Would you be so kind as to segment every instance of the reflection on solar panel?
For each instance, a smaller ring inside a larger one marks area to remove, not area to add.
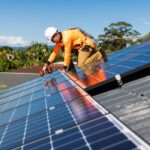
[[[105,82],[109,82],[115,80],[115,75],[119,74],[122,77],[126,76],[141,69],[150,67],[150,41],[146,42],[141,44],[142,45],[137,45],[132,47],[121,50],[112,54],[108,57],[109,62],[100,65],[98,64],[89,64],[80,70],[78,67],[76,70],[76,72],[71,72],[68,76],[81,86],[81,87],[86,89],[87,90],[91,88],[89,87],[100,85]]]
[[[0,149],[14,149],[18,150],[23,149],[23,150],[34,149],[59,149],[63,150],[80,149],[95,149],[126,149],[149,149],[148,145],[131,131],[121,123],[101,106],[98,104],[85,92],[75,83],[59,71],[52,73],[52,75],[48,75],[43,78],[39,78],[4,91],[0,95]]]

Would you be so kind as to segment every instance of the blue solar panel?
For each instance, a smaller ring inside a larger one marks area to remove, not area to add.
[[[69,77],[81,86],[81,87],[86,89],[87,91],[91,89],[92,86],[99,85],[102,83],[106,82],[110,82],[113,80],[115,80],[115,75],[119,74],[120,75],[123,77],[137,71],[138,70],[140,70],[144,68],[149,68],[150,66],[150,41],[128,48],[121,50],[112,54],[108,57],[108,62],[102,64],[96,63],[89,64],[81,68],[82,69],[76,68],[76,72],[70,72],[68,75]]]
[[[143,51],[143,47],[145,51],[148,47],[149,50],[149,47],[150,41],[146,41],[148,42],[143,42],[143,43],[138,45],[132,46],[128,48],[123,49],[119,51],[113,53],[108,57],[111,58],[120,57],[121,56],[131,54],[135,55],[137,54],[133,51],[137,51],[142,52]]]
[[[116,123],[115,119],[101,106],[97,103],[73,81],[59,71],[57,71],[50,75],[47,75],[43,78],[39,78],[18,86],[12,88],[2,92],[0,95],[0,108],[2,108],[0,115],[0,149],[15,149],[19,150],[20,149],[24,150],[33,149],[59,149],[63,150],[70,149],[117,149],[115,148],[124,149],[133,149],[138,147],[136,146],[140,146],[147,147],[146,143],[120,123]],[[126,129],[130,134],[123,132],[122,129]]]

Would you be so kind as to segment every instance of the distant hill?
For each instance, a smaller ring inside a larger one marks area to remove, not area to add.
[[[27,48],[25,47],[12,47],[14,51],[15,50],[25,50]],[[50,46],[48,47],[53,48],[55,46]]]
[[[14,51],[15,50],[25,50],[27,48],[25,47],[12,47]]]
[[[14,50],[21,50],[22,51],[26,49],[28,47],[24,46],[25,47],[21,46],[19,47],[10,47]],[[48,47],[53,48],[55,46],[50,46]],[[1,45],[0,47],[2,47]]]
[[[24,46],[17,47],[9,46],[5,46],[7,45],[1,46],[0,44],[0,48],[4,47],[8,47],[9,49],[9,47],[13,49],[14,50],[21,50],[21,51],[26,49],[26,47]]]

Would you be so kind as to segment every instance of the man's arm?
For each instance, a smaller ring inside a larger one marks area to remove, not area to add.
[[[48,62],[53,63],[57,56],[61,47],[61,44],[56,44],[53,51],[49,57]]]
[[[70,64],[71,59],[71,55],[72,43],[69,39],[68,41],[64,43],[65,48],[65,52],[64,56],[65,54],[64,59],[64,65],[63,69],[65,72],[68,68]]]
[[[57,56],[61,47],[61,44],[56,44],[53,51],[49,57],[48,62],[47,60],[47,64],[46,62],[42,70],[43,70],[45,74],[46,70],[49,66],[49,65],[53,63]]]

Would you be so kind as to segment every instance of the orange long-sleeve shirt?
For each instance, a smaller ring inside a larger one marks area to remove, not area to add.
[[[66,30],[63,32],[62,33],[62,42],[58,44],[56,44],[53,51],[48,60],[49,61],[52,63],[52,61],[53,63],[58,54],[61,47],[64,46],[64,66],[67,66],[68,67],[70,63],[71,57],[71,53],[72,49],[76,47],[78,45],[80,45],[78,49],[79,50],[80,50],[86,45],[88,45],[92,47],[93,48],[95,48],[95,46],[92,39],[91,39],[82,33],[77,29],[69,29],[71,30]]]

